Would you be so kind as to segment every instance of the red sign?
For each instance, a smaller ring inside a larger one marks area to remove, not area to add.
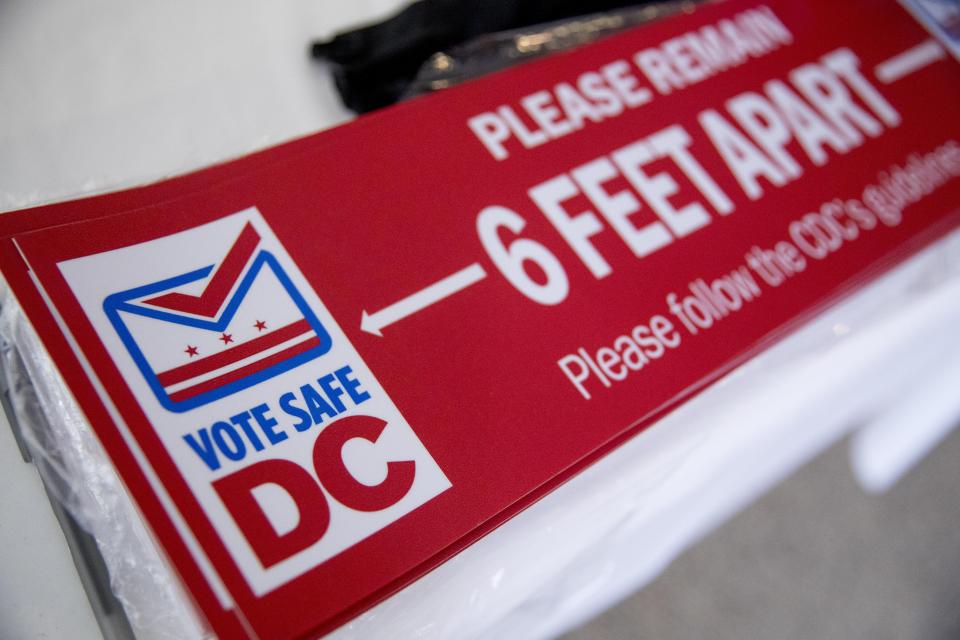
[[[960,69],[944,48],[893,2],[753,2],[731,0],[361,119],[346,126],[205,171],[141,189],[6,215],[0,221],[2,271],[192,597],[220,637],[295,638],[327,632],[443,561],[809,317],[960,223]]]

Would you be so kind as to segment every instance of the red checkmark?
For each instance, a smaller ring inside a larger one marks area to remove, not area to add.
[[[260,238],[253,226],[248,222],[201,294],[196,296],[177,292],[168,293],[143,302],[170,310],[211,318],[215,317],[259,242]]]

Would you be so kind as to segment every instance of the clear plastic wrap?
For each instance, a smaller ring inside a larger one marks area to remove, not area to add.
[[[737,370],[445,564],[332,634],[333,638],[549,638],[577,625],[650,581],[683,550],[806,461],[854,429],[885,418],[909,392],[955,371],[960,360],[960,232],[954,233],[876,281]],[[4,367],[28,444],[53,492],[95,536],[111,571],[111,582],[142,638],[198,638],[205,634],[176,579],[162,559],[94,436],[12,298],[3,301],[2,324]],[[954,396],[941,397],[941,413],[957,410]],[[911,451],[885,451],[892,464]]]
[[[447,51],[438,52],[425,62],[403,96],[408,98],[452,87],[465,81],[553,53],[584,45],[633,27],[639,26],[678,12],[691,10],[700,0],[670,0],[641,7],[587,15],[576,19],[559,21],[525,28],[487,34],[470,40]]]
[[[109,572],[111,589],[122,604],[139,637],[159,640],[210,637],[186,595],[153,541],[117,474],[16,301],[5,287],[0,298],[0,348],[6,381],[19,432],[51,496],[62,504],[79,524],[94,537]]]

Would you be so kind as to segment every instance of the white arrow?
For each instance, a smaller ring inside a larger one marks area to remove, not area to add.
[[[946,50],[934,39],[929,39],[875,66],[875,74],[879,80],[885,84],[889,84],[915,72],[947,56]]]
[[[382,337],[381,329],[402,319],[426,308],[476,283],[485,278],[487,274],[480,264],[475,263],[429,286],[374,313],[368,314],[365,309],[362,314],[361,330]]]

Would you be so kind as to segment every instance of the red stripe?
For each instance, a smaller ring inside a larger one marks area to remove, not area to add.
[[[275,346],[311,330],[309,322],[303,319],[247,342],[225,350],[216,354],[202,358],[160,373],[157,376],[161,385],[166,387],[218,369]]]
[[[273,355],[257,361],[223,375],[182,390],[170,395],[170,400],[174,402],[180,402],[246,377],[315,347],[320,345],[319,337],[314,335],[303,342],[299,343]]]
[[[167,309],[211,318],[216,315],[260,240],[259,235],[248,221],[244,228],[202,293],[198,296],[175,292],[143,301],[149,304]]]

